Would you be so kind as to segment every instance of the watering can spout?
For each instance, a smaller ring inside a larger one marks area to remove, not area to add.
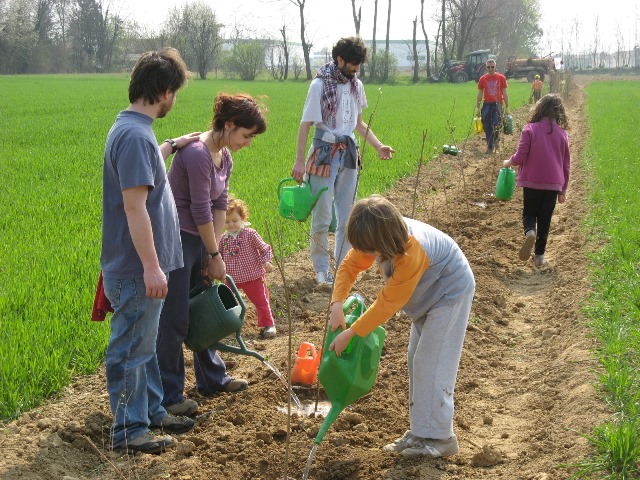
[[[315,444],[320,444],[331,425],[332,425],[345,407],[345,406],[335,403],[333,403],[319,430],[317,435],[314,441]]]

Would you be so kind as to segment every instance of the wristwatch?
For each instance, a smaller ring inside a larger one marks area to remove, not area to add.
[[[174,154],[177,152],[178,148],[177,143],[172,139],[167,139],[162,142],[164,143],[166,142],[170,144],[172,148],[172,152],[170,153]]]
[[[214,252],[212,252],[208,253],[207,257],[210,259],[212,259],[219,255],[221,253],[218,251]]]

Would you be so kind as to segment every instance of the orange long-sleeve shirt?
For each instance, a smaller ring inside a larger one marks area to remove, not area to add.
[[[393,274],[386,283],[371,306],[366,310],[364,314],[351,325],[353,332],[360,336],[365,336],[381,325],[403,307],[410,299],[418,283],[429,266],[430,261],[421,245],[413,236],[409,236],[405,254],[397,255],[393,260]],[[341,264],[336,276],[332,298],[331,302],[344,302],[348,296],[357,278],[358,274],[370,268],[376,260],[375,256],[365,254],[355,249],[351,249]]]

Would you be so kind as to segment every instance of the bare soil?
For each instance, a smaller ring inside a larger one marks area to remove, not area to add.
[[[455,397],[455,428],[462,448],[459,454],[445,459],[407,458],[383,452],[380,447],[404,433],[408,426],[406,351],[410,320],[402,313],[386,322],[387,336],[376,383],[372,391],[342,413],[317,449],[308,479],[503,479],[550,480],[569,478],[571,465],[592,452],[582,435],[608,414],[593,389],[597,367],[589,350],[595,346],[588,336],[582,311],[589,293],[586,254],[590,248],[581,225],[586,212],[587,173],[581,163],[585,126],[582,85],[575,85],[566,101],[571,121],[570,136],[573,159],[572,179],[567,202],[556,208],[546,257],[547,265],[540,269],[519,260],[522,194],[520,188],[511,202],[494,199],[495,182],[502,161],[515,151],[519,135],[505,136],[500,155],[484,155],[485,143],[479,136],[467,141],[460,156],[442,156],[421,169],[414,216],[448,233],[462,246],[476,276],[477,290],[462,356]],[[188,393],[201,404],[195,430],[177,437],[179,446],[162,455],[119,456],[108,451],[108,431],[111,419],[103,372],[80,378],[58,396],[0,429],[0,479],[48,479],[269,479],[300,478],[323,416],[299,412],[287,415],[288,394],[282,381],[255,358],[223,353],[232,375],[249,379],[250,387],[245,392],[202,399],[193,390],[192,368],[188,367]],[[293,296],[291,315],[291,353],[294,357],[302,341],[321,346],[330,292],[316,286],[307,251],[285,259],[286,278]],[[268,341],[259,338],[253,307],[249,304],[243,336],[249,347],[262,353],[280,372],[288,372],[289,328],[286,315],[277,318],[278,337]],[[415,176],[404,179],[386,194],[409,217],[414,209]],[[377,270],[365,273],[355,287],[371,303],[383,283]],[[273,309],[286,313],[282,279],[277,272],[270,275]],[[300,389],[295,391],[311,413],[314,409],[316,391]],[[514,113],[516,128],[525,124],[526,108]],[[326,399],[320,391],[320,406],[326,406]]]

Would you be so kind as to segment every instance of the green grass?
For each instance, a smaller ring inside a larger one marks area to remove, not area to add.
[[[0,162],[0,418],[10,419],[66,386],[73,375],[93,372],[103,358],[109,333],[109,323],[90,323],[90,314],[100,265],[102,155],[106,135],[118,112],[127,106],[127,75],[63,75],[59,76],[0,76],[0,144],[4,146]],[[234,154],[235,165],[230,191],[249,203],[251,223],[266,237],[266,224],[278,222],[284,243],[280,252],[287,254],[307,246],[306,226],[279,219],[276,187],[280,179],[289,176],[294,159],[297,130],[308,87],[308,82],[245,82],[220,80],[192,81],[179,94],[175,109],[165,118],[153,123],[158,140],[197,130],[206,130],[211,120],[213,97],[219,92],[245,92],[266,98],[268,130],[249,147]],[[394,147],[397,153],[392,161],[379,161],[370,147],[364,147],[364,169],[359,193],[361,197],[388,189],[400,178],[414,172],[420,157],[422,132],[427,129],[426,161],[441,149],[442,144],[456,144],[472,134],[471,123],[477,89],[474,81],[463,85],[431,84],[391,86],[366,86],[369,107],[364,113],[365,122],[372,119],[372,129],[382,141]],[[529,92],[527,83],[513,82],[510,89],[512,109],[526,102]]]
[[[639,345],[640,333],[640,207],[640,163],[637,156],[637,142],[640,132],[640,112],[628,106],[640,103],[640,89],[637,82],[592,83],[587,89],[588,97],[587,110],[591,127],[591,139],[587,150],[594,176],[592,210],[589,225],[596,234],[595,240],[603,245],[592,257],[594,292],[587,309],[593,331],[600,342],[596,355],[601,364],[599,388],[612,413],[611,419],[586,436],[596,449],[596,456],[580,463],[575,477],[614,479],[618,480],[640,478],[640,424],[638,416],[640,397]]]

